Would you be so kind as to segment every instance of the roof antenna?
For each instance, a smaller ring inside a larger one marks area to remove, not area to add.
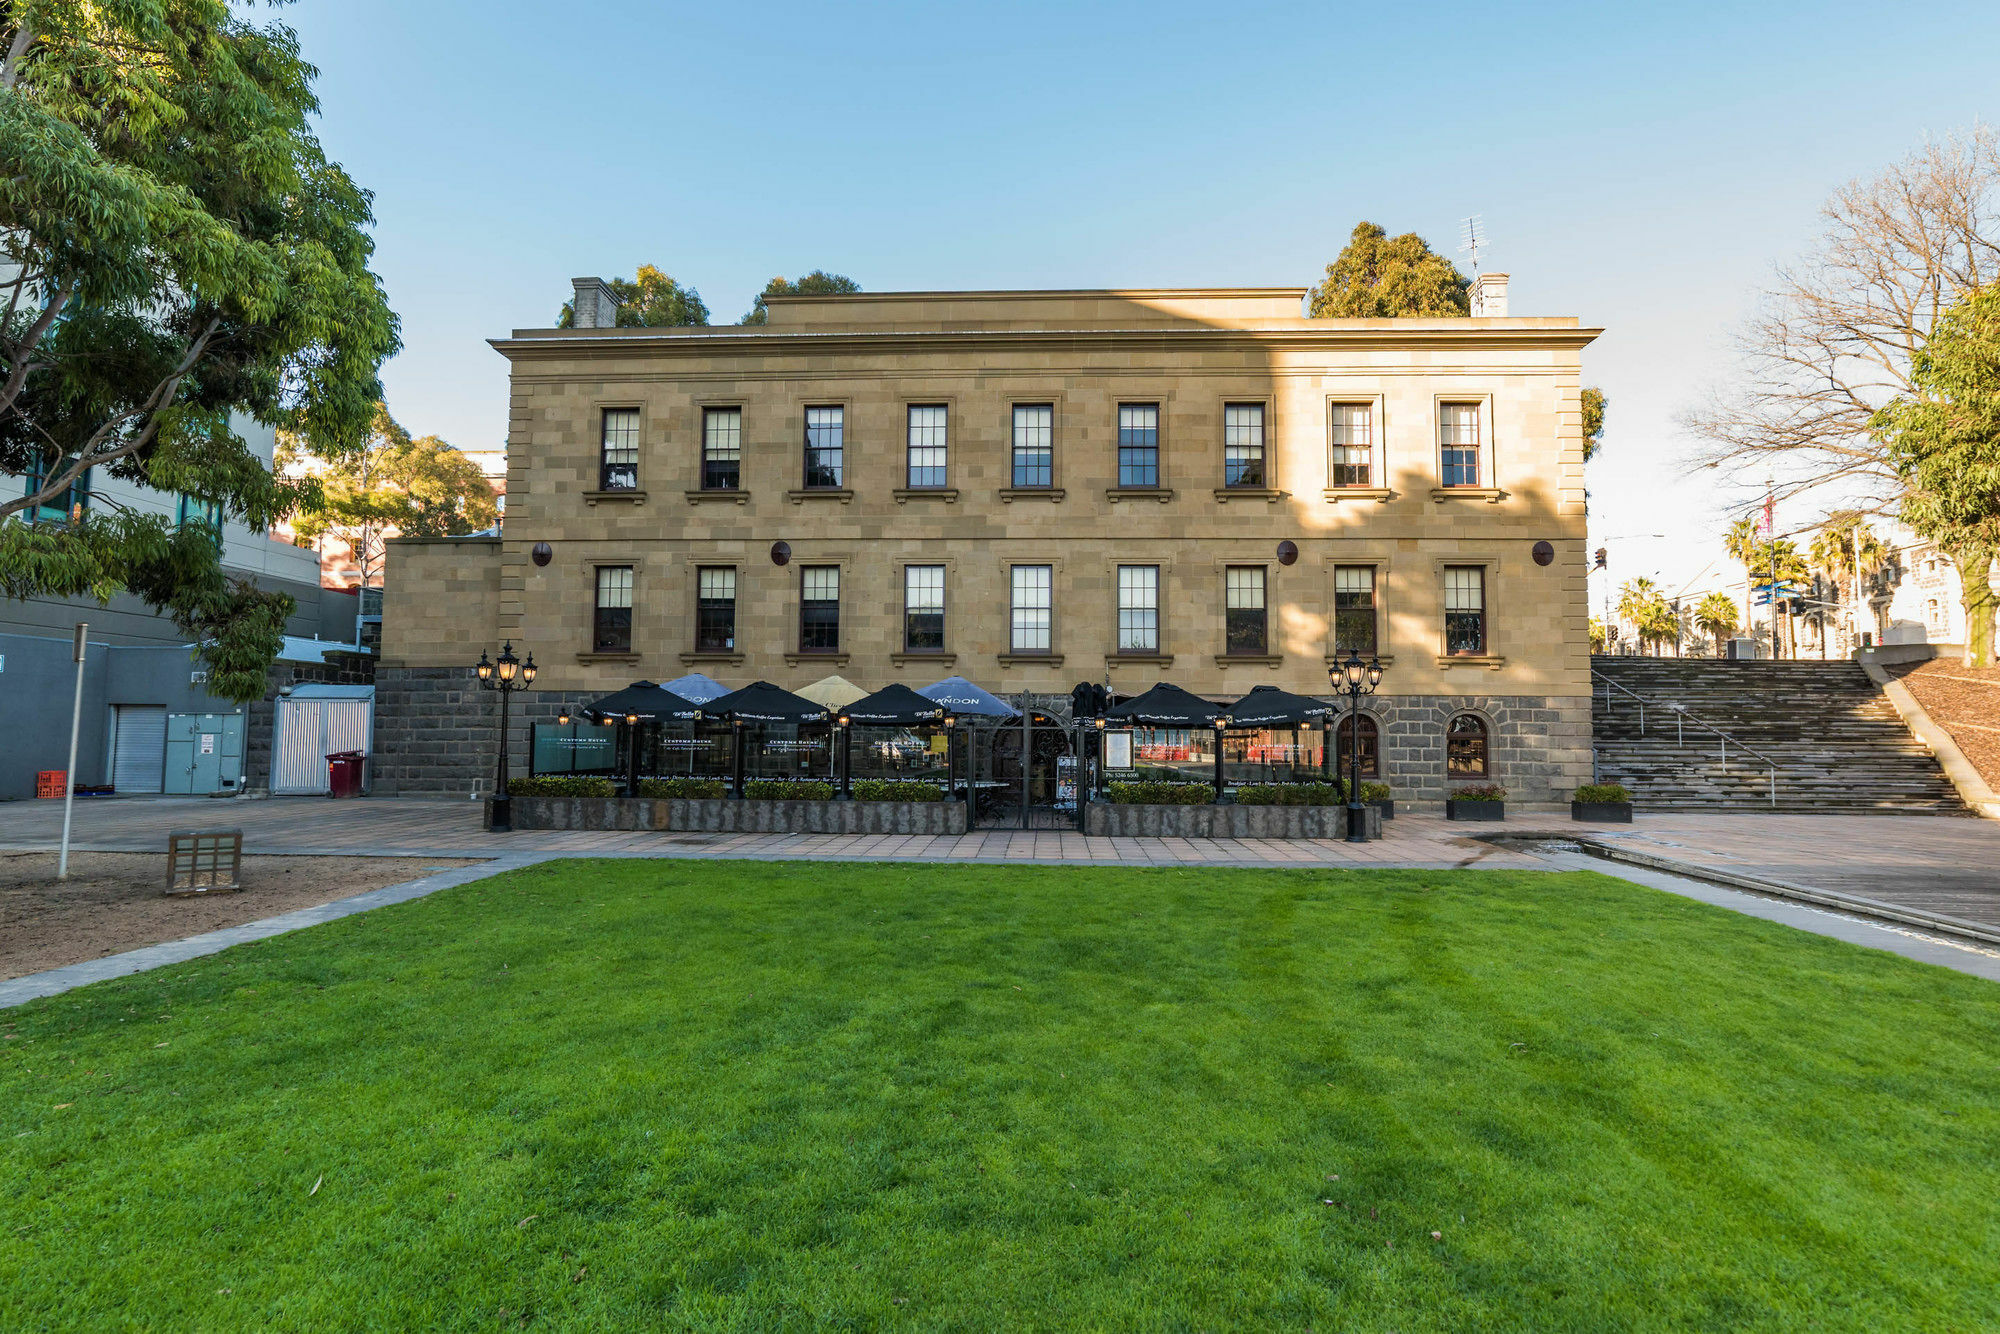
[[[1483,215],[1475,214],[1462,220],[1461,231],[1462,243],[1459,248],[1460,252],[1469,255],[1474,277],[1478,275],[1479,256],[1480,250],[1486,246],[1487,241],[1483,225]]]

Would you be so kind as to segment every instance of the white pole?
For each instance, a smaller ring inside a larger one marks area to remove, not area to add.
[[[76,671],[68,765],[65,776],[64,815],[58,873],[58,880],[66,879],[71,833],[82,694],[83,690],[87,623],[77,622],[74,629],[73,658],[76,664]]]

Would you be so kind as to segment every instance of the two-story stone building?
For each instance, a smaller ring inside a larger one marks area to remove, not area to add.
[[[470,662],[505,638],[538,656],[534,717],[630,682],[702,671],[731,686],[762,678],[796,688],[836,671],[866,688],[964,675],[1005,696],[1063,696],[1080,680],[1131,695],[1163,679],[1220,700],[1264,683],[1325,695],[1329,662],[1355,648],[1387,669],[1370,711],[1371,761],[1405,798],[1438,800],[1452,777],[1505,783],[1520,802],[1556,801],[1589,776],[1589,690],[1579,352],[1597,334],[1571,318],[1507,318],[1504,276],[1486,276],[1477,319],[1303,319],[1301,289],[894,293],[772,298],[765,327],[609,328],[609,297],[594,280],[578,280],[578,328],[521,330],[493,344],[513,365],[504,537],[394,544],[385,607],[376,782],[402,789],[470,789],[491,766],[491,701],[469,688]]]

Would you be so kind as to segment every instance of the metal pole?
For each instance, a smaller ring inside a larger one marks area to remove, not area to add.
[[[851,726],[840,726],[841,737],[840,771],[841,775],[841,795],[843,799],[851,798]]]
[[[1214,743],[1214,759],[1213,778],[1215,802],[1220,803],[1224,792],[1225,782],[1223,759],[1223,751],[1224,729],[1218,726],[1213,729]]]
[[[1365,813],[1360,797],[1361,771],[1358,718],[1359,689],[1350,689],[1350,785],[1348,795],[1346,842],[1358,843],[1367,841]]]
[[[740,800],[744,794],[745,748],[743,724],[740,719],[732,719],[733,735],[732,760],[732,795]]]
[[[643,721],[630,725],[629,734],[628,796],[636,798],[639,794],[640,754],[641,735],[645,725]]]
[[[1022,712],[1021,783],[1019,829],[1029,829],[1028,813],[1031,797],[1031,778],[1033,723],[1033,708],[1031,702],[1026,702]]]
[[[58,880],[66,878],[71,835],[74,791],[76,786],[76,767],[86,652],[87,622],[77,622],[74,627],[73,656],[76,668],[71,731],[67,769],[65,773],[64,814],[58,871]]]
[[[495,796],[491,826],[494,831],[511,832],[511,802],[508,784],[509,753],[508,748],[510,684],[502,680],[498,687],[501,699],[501,714]]]

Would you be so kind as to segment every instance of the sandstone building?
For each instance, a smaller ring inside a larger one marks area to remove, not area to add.
[[[642,678],[663,681],[697,669],[733,687],[760,677],[794,689],[836,671],[866,688],[964,675],[1005,696],[1062,697],[1081,680],[1132,695],[1163,679],[1220,700],[1265,683],[1325,695],[1329,662],[1354,647],[1387,668],[1362,735],[1382,776],[1409,800],[1439,800],[1452,777],[1504,783],[1518,802],[1556,802],[1590,776],[1589,679],[1579,352],[1597,334],[1574,319],[1507,317],[1504,275],[1485,276],[1476,319],[1303,319],[1301,289],[884,293],[771,298],[765,327],[615,328],[596,280],[578,280],[578,328],[522,330],[493,344],[512,364],[504,536],[393,543],[385,599],[375,778],[379,789],[468,791],[491,770],[491,701],[471,688],[470,663],[505,639],[538,658],[532,717]]]

